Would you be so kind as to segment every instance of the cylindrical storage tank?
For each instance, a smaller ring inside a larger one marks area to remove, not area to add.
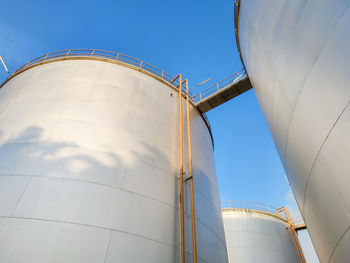
[[[349,262],[350,254],[350,161],[350,76],[349,72],[350,64],[350,1],[339,0],[323,0],[319,1],[309,0],[263,0],[259,1],[241,0],[236,13],[236,31],[242,59],[260,104],[278,150],[288,178],[319,258],[323,262]]]
[[[229,263],[254,263],[258,262],[279,263],[302,263],[301,259],[299,255],[295,241],[289,225],[286,220],[278,216],[259,207],[255,208],[243,208],[245,205],[241,207],[227,207],[222,210],[229,259]]]
[[[50,55],[43,62],[31,62],[8,80],[0,90],[0,263],[30,262],[73,263],[123,262],[180,263],[179,155],[179,97],[177,89],[161,77],[166,73],[153,74],[149,64],[143,68],[141,62],[125,56],[122,60],[115,60],[116,54],[107,53],[110,57],[96,58],[97,50],[89,53],[74,55],[58,53],[57,57]],[[198,262],[228,262],[215,169],[211,134],[205,121],[191,103],[190,110],[193,160]],[[189,183],[185,182],[185,235],[187,262],[192,262],[192,246]],[[188,174],[188,164],[186,127],[186,101],[183,97],[184,145],[184,163],[185,179]]]

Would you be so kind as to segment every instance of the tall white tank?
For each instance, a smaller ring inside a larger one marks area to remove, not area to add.
[[[179,156],[179,92],[166,81],[153,74],[151,70],[137,68],[114,59],[95,57],[96,53],[88,57],[79,55],[46,59],[40,63],[32,62],[3,85],[0,91],[0,263],[45,262],[96,263],[113,262],[180,263]],[[206,122],[191,104],[190,110],[194,175],[198,262],[228,262],[214,162],[212,138]],[[189,186],[186,182],[185,223],[187,262],[192,262],[192,246]],[[188,173],[187,138],[184,143],[185,179]],[[185,130],[186,104],[183,98],[183,117]]]
[[[259,207],[253,209],[240,207],[235,208],[229,207],[222,210],[229,258],[229,263],[254,263],[258,262],[279,263],[302,263],[293,235],[287,221],[278,216]]]
[[[240,0],[240,6],[236,12],[236,33],[242,59],[261,106],[300,209],[321,262],[349,262],[350,256],[350,108],[350,76],[349,72],[350,64],[350,1],[346,0]]]

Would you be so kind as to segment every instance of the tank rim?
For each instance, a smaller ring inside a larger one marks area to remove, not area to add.
[[[280,220],[284,223],[288,224],[288,221],[280,216],[272,213],[270,212],[265,211],[257,209],[247,208],[224,208],[223,207],[222,212],[239,212],[252,213],[261,214],[275,218]]]
[[[239,33],[239,24],[240,10],[241,0],[235,0],[234,3],[234,26],[235,34],[236,44],[240,58],[240,59],[245,70],[245,72],[247,72],[242,55],[241,51]]]
[[[155,79],[166,85],[177,92],[179,91],[178,86],[175,86],[177,82],[172,82],[173,76],[158,68],[142,60],[126,55],[119,53],[96,49],[67,49],[69,50],[64,50],[52,52],[31,60],[18,69],[12,74],[0,85],[0,89],[12,79],[21,73],[29,69],[42,65],[50,63],[71,60],[92,60],[106,62],[126,67],[138,71]],[[197,110],[206,125],[210,135],[213,149],[214,151],[214,141],[209,121],[206,115],[202,113],[197,109],[189,91],[189,101],[193,107]],[[182,90],[182,97],[186,99],[186,94]]]

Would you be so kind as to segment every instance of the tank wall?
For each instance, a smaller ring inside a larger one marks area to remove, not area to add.
[[[251,210],[227,210],[223,209],[223,217],[227,243],[229,258],[229,262],[251,263],[260,262],[278,263],[282,262],[289,263],[301,263],[296,246],[291,233],[287,224],[277,218],[259,213],[251,212]]]
[[[90,60],[69,60],[46,64],[26,70],[13,78],[0,90],[0,233],[0,262],[143,262],[179,262],[179,162],[178,93],[168,86],[142,73],[115,64]],[[193,157],[199,262],[227,262],[226,242],[223,229],[211,138],[205,123],[197,111],[191,105],[191,114],[193,138]],[[192,262],[189,206],[187,193],[186,198],[186,240],[187,262]],[[187,161],[187,140],[184,148]],[[188,175],[188,162],[184,170]],[[186,129],[184,112],[184,132]]]
[[[273,0],[256,1],[242,0],[239,21],[239,33],[242,56],[249,76],[278,150],[290,183],[321,262],[346,262],[345,258],[350,258],[350,251],[345,248],[350,246],[350,196],[349,192],[350,152],[350,91],[349,87],[350,79],[349,71],[350,61],[350,39],[349,34],[350,18],[349,1],[324,0],[320,1],[306,0],[301,1]]]

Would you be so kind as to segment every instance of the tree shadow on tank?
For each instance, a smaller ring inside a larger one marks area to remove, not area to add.
[[[8,175],[17,176],[27,176],[39,178],[59,178],[77,181],[84,183],[93,183],[124,190],[133,194],[151,199],[156,202],[160,202],[170,207],[176,207],[175,203],[178,197],[177,181],[176,176],[172,171],[165,173],[166,169],[172,167],[172,163],[163,151],[145,142],[139,142],[142,148],[142,152],[131,151],[131,161],[127,162],[120,156],[114,153],[109,153],[97,150],[87,149],[73,142],[65,141],[50,141],[48,136],[44,128],[37,126],[31,126],[24,129],[20,133],[5,140],[0,144],[0,177]],[[161,194],[165,193],[160,182],[159,174],[155,175],[151,171],[158,168],[162,171],[160,174],[174,179],[175,183],[169,185],[174,189],[168,189],[167,192],[172,193],[168,200],[162,200]],[[177,210],[175,208],[172,215],[174,224],[173,229],[167,228],[163,230],[173,232],[170,236],[175,236],[174,244],[177,244],[178,222]],[[150,189],[149,185],[141,185],[144,179],[140,178],[132,178],[136,171],[141,176],[146,177],[154,187]],[[136,202],[130,202],[130,209],[138,209],[140,204]],[[148,170],[143,169],[142,163],[145,163],[152,168]],[[4,131],[0,130],[0,140],[4,135]],[[134,180],[139,180],[140,184],[136,185]],[[163,191],[156,192],[158,188]]]
[[[172,220],[170,229],[168,223],[156,226],[157,222],[151,222],[154,228],[166,235],[173,237],[174,254],[173,259],[178,258],[180,245],[179,181],[178,176],[179,168],[178,157],[174,151],[169,154],[168,149],[163,146],[157,146],[145,141],[137,141],[138,151],[130,150],[130,161],[126,162],[121,155],[91,149],[87,149],[73,142],[67,141],[50,141],[49,136],[43,127],[35,126],[30,126],[15,136],[11,137],[0,144],[0,176],[8,175],[55,178],[59,178],[103,185],[124,190],[137,195],[151,199],[171,208],[163,211],[170,211]],[[195,185],[197,180],[201,192],[205,194],[207,198],[215,200],[215,193],[211,187],[212,183],[206,173],[198,168],[194,168]],[[141,210],[140,203],[136,202],[130,202],[130,209]],[[147,217],[152,218],[152,213],[139,219],[149,221]],[[209,208],[211,214],[218,214],[214,209]],[[185,199],[189,200],[190,196],[187,190]],[[0,140],[4,135],[4,131],[0,131]],[[200,212],[199,207],[197,202],[196,209]],[[185,242],[191,242],[189,236]],[[160,214],[164,219],[169,217]],[[215,232],[217,227],[211,227]],[[216,225],[222,220],[218,219]],[[185,230],[190,234],[190,229]],[[45,195],[39,198],[45,199]],[[138,228],[135,227],[135,234]],[[204,207],[201,209],[209,209]]]
[[[35,176],[41,176],[56,177],[91,182],[108,185],[116,186],[115,172],[116,168],[120,163],[120,159],[117,155],[105,153],[94,150],[82,148],[75,144],[70,142],[53,142],[46,139],[44,135],[44,129],[37,126],[32,126],[25,129],[18,135],[3,142],[0,146],[0,174],[26,175]]]

